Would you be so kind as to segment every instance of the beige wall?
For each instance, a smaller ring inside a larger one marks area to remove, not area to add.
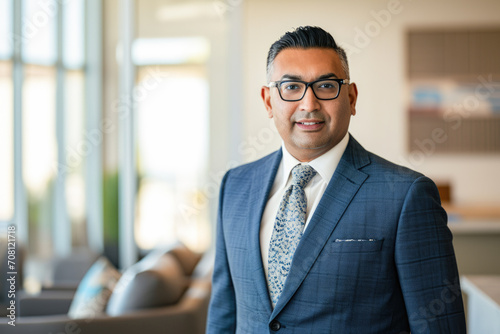
[[[424,156],[411,156],[407,150],[407,82],[405,74],[405,33],[409,27],[449,27],[499,25],[500,1],[489,0],[399,1],[366,0],[348,1],[320,0],[301,1],[291,0],[247,0],[243,5],[244,19],[243,23],[244,105],[241,141],[238,145],[243,160],[249,161],[262,156],[278,148],[281,140],[266,116],[260,97],[260,86],[265,83],[265,61],[269,46],[285,32],[301,25],[318,25],[332,33],[338,42],[346,48],[350,56],[351,79],[357,83],[359,92],[357,115],[352,119],[350,131],[364,147],[390,160],[420,171],[437,181],[451,181],[453,194],[456,204],[500,204],[500,156],[474,155],[440,155],[430,152]],[[363,41],[360,31],[371,31],[371,36]],[[392,15],[379,17],[380,24],[375,17],[382,12]]]

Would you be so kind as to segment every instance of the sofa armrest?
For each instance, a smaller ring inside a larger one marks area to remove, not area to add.
[[[23,293],[19,294],[19,317],[52,315],[61,314],[67,314],[73,299],[75,291],[67,291],[63,290],[61,291],[43,291],[39,294],[35,295],[31,295]]]

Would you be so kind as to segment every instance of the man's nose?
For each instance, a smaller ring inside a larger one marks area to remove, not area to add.
[[[320,106],[319,100],[316,97],[311,86],[310,86],[306,88],[306,89],[304,97],[300,101],[300,110],[306,111],[310,112],[318,110]]]

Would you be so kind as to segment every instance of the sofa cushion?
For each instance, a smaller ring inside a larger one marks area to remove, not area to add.
[[[72,318],[83,318],[94,317],[98,314],[104,313],[106,309],[108,301],[114,288],[118,281],[121,275],[111,263],[104,257],[100,257],[90,268],[85,275],[78,286],[75,295],[67,315]]]
[[[155,307],[166,306],[174,304],[179,301],[187,286],[187,279],[184,274],[182,268],[176,258],[171,254],[167,253],[159,257],[152,263],[145,267],[139,263],[127,269],[118,283],[110,298],[106,311],[110,316],[116,316],[137,310]]]
[[[201,258],[202,254],[194,252],[185,246],[181,244],[177,245],[179,246],[173,248],[168,252],[176,257],[182,268],[186,276],[191,276],[194,270]]]

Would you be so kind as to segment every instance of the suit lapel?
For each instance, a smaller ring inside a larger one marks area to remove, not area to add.
[[[326,190],[299,244],[294,256],[292,266],[283,291],[277,304],[273,312],[272,317],[279,313],[294,294],[303,281],[318,257],[346,209],[368,176],[358,169],[368,164],[370,160],[366,151],[355,141],[353,137],[350,137],[350,141]]]
[[[262,216],[282,157],[282,151],[280,150],[272,154],[271,158],[266,161],[253,170],[254,174],[249,177],[252,183],[249,199],[249,218],[250,228],[249,235],[250,253],[248,266],[252,279],[254,280],[255,288],[261,298],[263,310],[270,314],[272,310],[268,292],[267,282],[264,271],[260,249],[260,229]]]

